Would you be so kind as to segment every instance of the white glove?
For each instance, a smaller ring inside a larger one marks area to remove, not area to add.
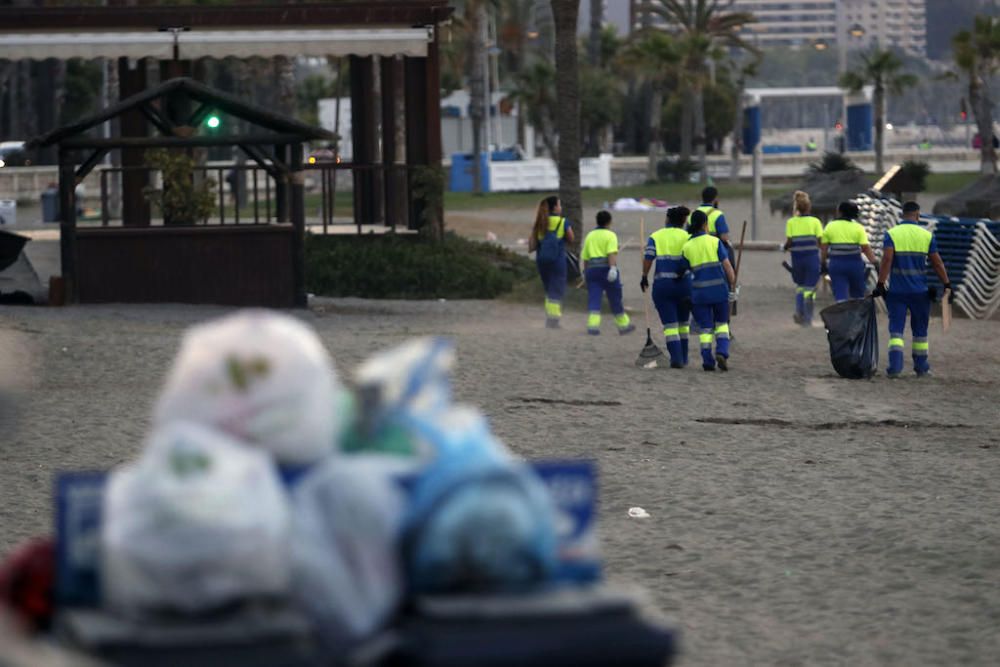
[[[619,272],[617,266],[611,266],[607,275],[607,281],[611,283],[617,282],[619,277]]]
[[[729,302],[732,303],[736,302],[738,300],[739,296],[740,289],[738,285],[729,291]]]

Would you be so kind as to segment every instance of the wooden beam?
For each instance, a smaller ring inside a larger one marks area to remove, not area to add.
[[[165,136],[174,136],[174,129],[172,125],[166,118],[161,115],[159,111],[147,102],[145,102],[138,107],[143,116]]]
[[[75,170],[75,178],[77,183],[83,180],[90,172],[101,160],[106,155],[108,151],[107,149],[97,149],[91,153],[91,155]]]
[[[60,145],[63,149],[132,148],[176,148],[245,145],[289,144],[302,141],[304,137],[298,135],[282,134],[262,134],[239,136],[145,137],[94,138],[86,137],[75,137],[63,140]]]
[[[214,106],[208,103],[202,103],[190,117],[187,123],[190,127],[198,127],[205,119],[212,110]]]
[[[277,180],[283,174],[288,170],[284,166],[277,163],[269,163],[266,156],[258,146],[239,144],[238,147],[242,150],[272,177]]]
[[[149,183],[149,175],[146,170],[136,169],[126,169],[121,173],[122,185],[122,222],[124,226],[149,226],[151,219],[150,205],[143,192]],[[121,57],[118,61],[119,79],[119,99],[123,100],[136,95],[140,95],[146,90],[147,80],[146,59],[131,62],[127,59]],[[120,115],[120,134],[122,138],[146,137],[149,132],[148,121],[139,109],[134,108],[123,111]],[[141,167],[146,163],[142,147],[125,148],[121,152],[121,167]]]
[[[76,236],[76,204],[75,191],[76,183],[74,166],[69,160],[69,155],[61,150],[59,158],[60,247],[61,273],[63,279],[67,304],[77,303],[79,296],[77,292],[77,259]]]

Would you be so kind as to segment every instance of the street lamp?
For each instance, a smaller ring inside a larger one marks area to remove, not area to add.
[[[853,24],[849,30],[849,35],[854,38],[859,39],[865,35],[866,33],[865,29],[859,24]]]
[[[821,52],[827,50],[828,46],[826,42],[821,39],[813,44],[814,49]]]

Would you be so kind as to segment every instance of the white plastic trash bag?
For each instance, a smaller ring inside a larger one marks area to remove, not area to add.
[[[403,495],[393,480],[394,474],[406,464],[390,456],[359,455],[329,459],[312,470],[296,487],[293,496],[293,587],[296,601],[313,619],[323,641],[329,647],[344,647],[364,639],[380,629],[396,609],[403,592],[403,586],[397,539],[404,509]]]
[[[186,334],[155,411],[155,422],[164,423],[179,419],[206,424],[267,450],[283,463],[311,463],[332,452],[340,420],[335,407],[340,390],[332,360],[312,329],[293,317],[264,310],[249,310],[190,328]]]
[[[251,449],[225,435],[196,424],[176,422],[156,429],[139,461],[112,471],[104,498],[101,535],[102,583],[107,607],[135,616],[150,611],[199,612],[211,610],[241,599],[288,594],[291,567],[288,543],[290,524],[288,500],[269,454]]]

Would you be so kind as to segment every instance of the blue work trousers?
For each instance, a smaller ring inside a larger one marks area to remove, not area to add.
[[[729,303],[726,301],[719,303],[700,304],[696,303],[692,305],[693,314],[698,325],[703,367],[707,369],[715,368],[716,362],[713,353],[713,338],[714,340],[716,353],[728,359],[729,355]]]
[[[898,293],[890,290],[885,298],[889,320],[889,360],[887,372],[892,375],[902,372],[904,360],[904,333],[907,314],[909,311],[912,336],[911,350],[915,373],[922,374],[929,371],[928,351],[929,353],[928,334],[930,311],[930,298],[926,292],[910,293]]]
[[[595,333],[599,332],[601,317],[601,305],[603,295],[607,295],[608,301],[617,326],[621,329],[628,327],[630,320],[624,309],[622,286],[620,279],[612,283],[607,280],[609,266],[586,268],[585,275],[588,291],[588,331]]]
[[[818,249],[804,252],[792,252],[792,278],[796,285],[796,312],[800,317],[803,324],[807,325],[812,323],[817,284],[820,278],[820,262]]]
[[[832,257],[829,262],[828,269],[831,282],[831,287],[835,300],[839,302],[863,297],[865,290],[865,271],[864,264],[860,258],[839,259]]]
[[[674,279],[667,278],[654,281],[652,287],[652,299],[660,317],[667,348],[672,365],[687,365],[688,355],[691,311],[690,292],[688,284]]]
[[[561,307],[567,284],[567,265],[565,253],[561,252],[557,261],[543,263],[536,260],[536,264],[545,292],[545,306],[547,318],[557,320],[561,318]]]

